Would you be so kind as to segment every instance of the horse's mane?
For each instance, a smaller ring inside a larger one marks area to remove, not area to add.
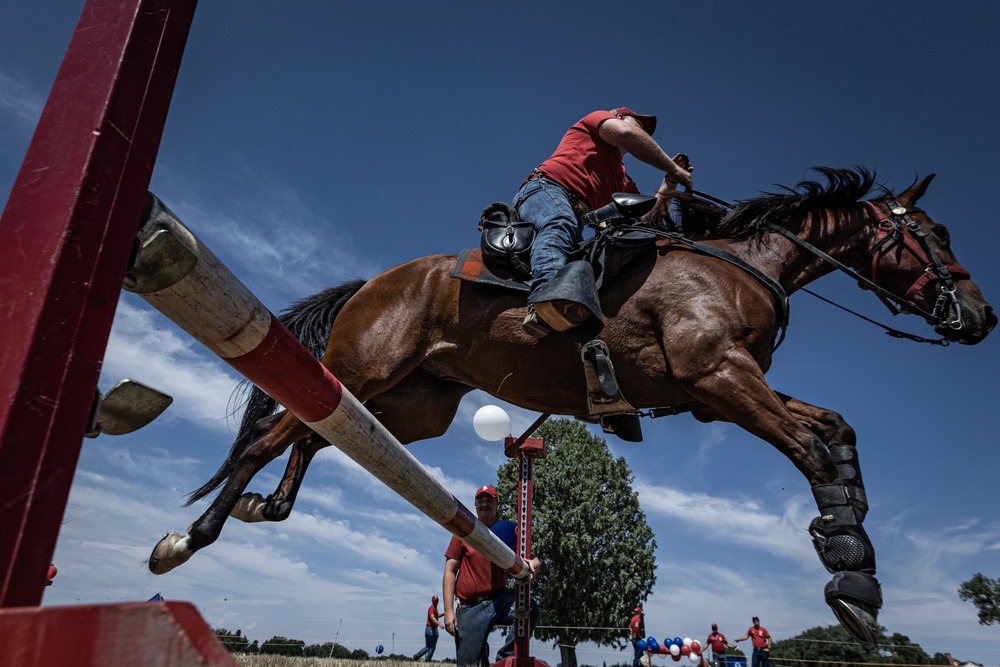
[[[682,192],[677,195],[681,220],[685,233],[706,235],[718,238],[736,238],[759,239],[767,229],[767,222],[784,225],[800,219],[811,212],[841,208],[851,205],[876,192],[883,196],[893,194],[884,186],[876,183],[875,173],[863,167],[848,168],[813,167],[812,170],[822,175],[826,182],[804,181],[791,188],[780,186],[782,193],[764,193],[759,197],[738,201],[731,211]]]

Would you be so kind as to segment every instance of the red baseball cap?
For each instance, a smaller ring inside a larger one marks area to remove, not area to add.
[[[477,489],[475,494],[475,498],[477,498],[481,495],[485,494],[490,496],[495,499],[497,499],[497,492],[494,486],[490,485],[483,485]]]
[[[639,114],[635,112],[627,107],[617,107],[614,111],[617,115],[630,116],[639,121],[643,128],[648,134],[652,135],[655,130],[657,122],[656,116]]]

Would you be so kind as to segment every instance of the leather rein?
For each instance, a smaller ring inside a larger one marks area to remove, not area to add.
[[[926,238],[928,234],[910,217],[910,213],[924,212],[915,206],[908,209],[894,200],[887,200],[889,217],[870,201],[860,202],[879,226],[876,241],[861,263],[871,266],[871,279],[866,278],[856,271],[779,225],[766,221],[766,227],[781,234],[797,245],[855,279],[862,289],[872,291],[893,314],[910,313],[919,315],[934,325],[942,324],[956,330],[963,326],[961,306],[955,295],[956,289],[953,276],[969,278],[970,272],[959,265],[943,264],[930,247]],[[905,249],[912,253],[925,268],[902,297],[878,285],[878,266],[884,254],[897,247],[899,252]],[[949,345],[948,339],[929,339],[893,329],[839,305],[805,288],[800,289],[882,328],[891,336],[943,346]],[[913,297],[931,280],[938,280],[938,296],[930,313],[913,301]],[[732,204],[689,188],[689,193],[730,209],[735,208]]]

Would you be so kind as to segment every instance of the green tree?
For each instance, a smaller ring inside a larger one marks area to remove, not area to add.
[[[238,629],[235,633],[231,633],[228,629],[220,628],[213,629],[213,631],[230,653],[246,653],[249,645],[249,641],[246,637],[241,635],[241,630]]]
[[[275,636],[270,639],[265,641],[260,647],[260,654],[292,656],[302,656],[305,644],[302,640],[286,638],[279,636]]]
[[[575,647],[581,640],[622,649],[628,636],[624,629],[635,605],[645,601],[655,584],[655,540],[632,486],[633,476],[624,459],[611,456],[604,439],[591,435],[579,421],[561,419],[546,421],[534,435],[544,439],[548,456],[533,462],[532,555],[542,559],[541,574],[531,588],[541,607],[541,623],[534,636],[542,641],[555,641],[560,647],[562,667],[576,667]],[[518,461],[512,458],[498,470],[498,492],[505,507],[516,508]]]
[[[988,625],[996,623],[1000,624],[1000,579],[990,579],[977,572],[971,579],[961,584],[958,590],[960,599],[974,604],[978,611],[979,624]]]
[[[897,633],[893,633],[887,640],[888,644],[881,647],[891,652],[891,662],[896,664],[917,665],[927,665],[932,664],[930,656],[917,644],[913,643],[908,636]]]
[[[792,638],[773,642],[771,657],[779,662],[783,659],[809,661],[805,663],[796,663],[803,667],[843,667],[843,663],[852,664],[886,662],[886,658],[877,649],[867,650],[861,647],[841,625],[811,628]],[[884,628],[880,628],[878,643],[884,643]]]
[[[330,658],[334,647],[334,644],[330,642],[326,642],[321,644],[314,644],[307,646],[303,649],[303,656],[307,657]]]

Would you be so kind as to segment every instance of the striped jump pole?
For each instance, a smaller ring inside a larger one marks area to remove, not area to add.
[[[518,579],[528,576],[527,564],[424,468],[422,464],[322,365],[188,228],[156,197],[149,193],[143,213],[145,221],[138,234],[141,246],[135,271],[126,276],[126,288],[141,297],[304,422],[308,426],[418,509]]]

